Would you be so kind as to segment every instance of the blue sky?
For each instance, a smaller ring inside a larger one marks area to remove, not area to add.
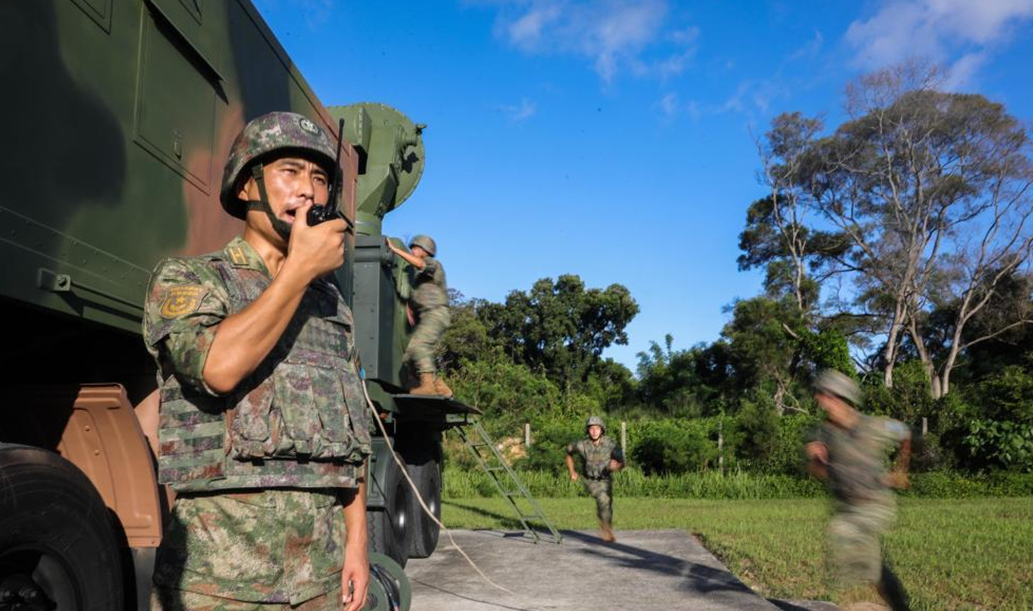
[[[370,100],[392,105],[426,128],[426,173],[412,198],[385,219],[384,232],[405,238],[423,232],[435,237],[451,286],[470,296],[501,302],[512,289],[527,290],[539,278],[575,272],[591,287],[626,285],[642,309],[628,328],[629,345],[612,347],[605,354],[634,369],[637,353],[671,332],[676,350],[717,339],[728,317],[724,306],[759,293],[762,273],[737,271],[738,241],[748,204],[766,193],[757,178],[759,163],[755,141],[779,112],[822,114],[829,128],[840,124],[843,86],[858,75],[917,55],[943,65],[952,90],[979,93],[1002,103],[1021,120],[1033,121],[1033,0],[875,0],[860,2],[805,1],[511,0],[352,2],[329,0],[256,0],[256,5],[322,101],[329,106]]]

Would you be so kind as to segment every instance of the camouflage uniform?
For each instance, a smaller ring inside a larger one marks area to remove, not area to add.
[[[411,302],[414,306],[417,324],[406,350],[405,359],[413,362],[417,373],[436,373],[436,366],[434,353],[438,342],[450,323],[449,303],[444,269],[439,261],[430,256],[423,259],[425,266],[422,270],[413,266],[409,266],[410,284],[413,288]]]
[[[219,322],[252,303],[272,282],[261,258],[247,242],[237,237],[222,252],[191,258],[173,258],[162,261],[152,276],[146,306],[144,334],[148,349],[158,362],[161,405],[159,428],[159,480],[177,490],[169,531],[160,548],[154,580],[157,587],[156,603],[167,609],[188,608],[181,591],[235,601],[297,605],[340,587],[344,539],[343,505],[356,486],[362,464],[370,451],[370,423],[355,362],[351,312],[336,286],[324,278],[311,283],[279,342],[253,372],[226,396],[215,393],[203,382],[203,368]]]
[[[604,435],[599,438],[598,443],[593,443],[591,439],[582,439],[568,445],[566,451],[569,456],[579,455],[582,459],[584,464],[583,475],[581,479],[587,491],[595,498],[597,505],[597,517],[606,524],[612,523],[612,473],[609,469],[610,460],[614,460],[623,463],[624,459],[621,449],[613,440]]]
[[[828,479],[834,502],[834,514],[828,527],[833,562],[842,587],[879,582],[882,568],[880,537],[894,523],[896,511],[895,497],[886,482],[885,460],[890,449],[909,437],[907,426],[895,420],[858,414],[860,419],[853,429],[847,430],[827,422],[819,429],[816,439],[828,448]]]

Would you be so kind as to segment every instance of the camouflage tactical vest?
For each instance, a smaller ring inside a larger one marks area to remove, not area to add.
[[[360,465],[370,453],[370,422],[354,361],[352,314],[335,285],[323,279],[310,284],[297,310],[277,344],[255,371],[227,396],[216,397],[181,382],[177,375],[163,375],[161,397],[159,480],[171,484],[178,491],[292,487],[297,488],[355,487]],[[241,260],[226,255],[239,241],[232,242],[224,252],[188,260],[198,276],[227,300],[232,315],[254,301],[271,283],[266,271],[236,264]]]
[[[609,468],[610,460],[615,459],[623,463],[623,456],[621,450],[613,440],[606,436],[601,436],[598,445],[593,443],[590,439],[582,439],[568,446],[568,454],[578,454],[584,459],[584,473],[587,478],[594,479],[609,479],[613,476]]]
[[[413,266],[409,266],[410,282],[413,288],[412,297],[412,302],[417,305],[418,309],[426,309],[444,306],[448,306],[448,296],[445,272],[441,263],[432,257],[427,257],[423,260],[426,266],[421,270]]]
[[[829,460],[828,471],[830,490],[836,500],[849,503],[864,502],[892,502],[892,493],[885,480],[887,458],[892,447],[906,437],[907,429],[903,424],[892,419],[868,416],[862,414],[854,428],[847,430],[827,422],[823,424],[819,430],[817,439],[827,446]]]

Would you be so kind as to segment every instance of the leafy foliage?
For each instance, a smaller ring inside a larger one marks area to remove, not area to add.
[[[1033,424],[977,420],[973,420],[970,424],[969,433],[964,442],[976,464],[984,468],[996,468],[1019,471],[1027,473],[1033,471]]]
[[[647,423],[637,431],[637,440],[631,451],[631,457],[645,474],[663,474],[699,471],[711,464],[717,457],[716,447],[708,441],[708,432],[704,427],[683,421],[662,420]]]
[[[592,371],[599,366],[602,351],[613,344],[627,344],[626,326],[640,310],[626,287],[615,283],[604,289],[586,289],[584,282],[576,275],[566,274],[554,281],[548,278],[537,281],[529,292],[511,291],[504,304],[487,304],[478,310],[478,316],[487,327],[491,336],[514,362],[542,372],[559,387],[568,389],[586,381]]]

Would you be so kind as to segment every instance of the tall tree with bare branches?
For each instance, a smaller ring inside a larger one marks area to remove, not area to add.
[[[886,340],[883,348],[884,384],[893,386],[893,369],[904,334],[913,342],[929,376],[934,398],[948,392],[950,375],[959,353],[972,343],[962,340],[966,323],[990,300],[1000,280],[1028,262],[1033,244],[1030,217],[1033,212],[1033,165],[1030,161],[1030,130],[1007,113],[1004,107],[981,96],[940,91],[937,71],[923,64],[911,63],[862,77],[848,88],[846,107],[850,118],[831,135],[815,142],[800,182],[811,187],[811,203],[826,221],[851,240],[851,250],[836,262],[840,269],[855,274],[858,302],[882,316]],[[937,364],[924,342],[923,321],[937,289],[948,287],[960,300],[946,356]],[[1024,322],[1016,319],[992,334]]]

